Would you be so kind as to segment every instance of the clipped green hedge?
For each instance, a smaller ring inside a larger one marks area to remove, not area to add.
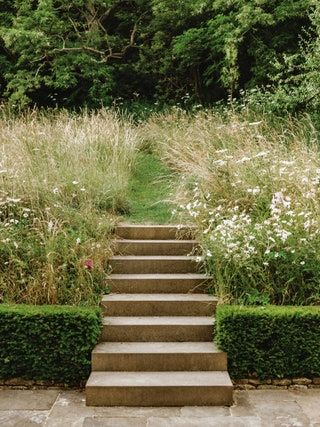
[[[78,384],[89,376],[90,370],[90,354],[99,337],[101,328],[101,315],[99,309],[67,306],[37,306],[0,304],[0,378],[6,379],[19,377],[27,379],[53,381],[73,385]]]
[[[260,379],[272,378],[315,377],[320,377],[320,307],[276,306],[254,307],[220,305],[217,310],[216,319],[216,342],[221,350],[228,352],[229,370],[231,377],[235,379],[244,378],[257,374]]]

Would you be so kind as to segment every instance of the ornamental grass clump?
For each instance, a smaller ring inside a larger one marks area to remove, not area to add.
[[[0,302],[9,302],[35,304],[89,304],[97,302],[105,286],[107,260],[111,253],[110,241],[115,215],[126,210],[128,182],[134,162],[138,143],[136,133],[130,123],[125,123],[108,111],[102,110],[98,113],[74,115],[64,112],[46,114],[31,112],[16,118],[3,116],[0,121]]]
[[[320,161],[316,132],[306,117],[299,121],[291,119],[269,125],[263,117],[253,121],[247,114],[227,113],[223,116],[215,113],[199,113],[193,117],[180,112],[164,117],[153,117],[146,126],[147,138],[152,141],[160,134],[159,150],[163,158],[184,176],[177,194],[182,221],[188,219],[197,226],[207,272],[214,277],[213,291],[226,301],[233,301],[251,304],[320,304]]]

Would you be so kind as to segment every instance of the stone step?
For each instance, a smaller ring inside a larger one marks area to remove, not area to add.
[[[97,345],[92,353],[92,370],[95,371],[223,371],[227,370],[227,358],[226,353],[219,351],[213,342],[135,342],[117,343],[105,342]]]
[[[116,342],[166,342],[207,341],[211,342],[213,340],[214,320],[212,317],[203,316],[199,317],[189,316],[159,316],[127,317],[124,316],[120,317],[103,317],[103,327],[101,337],[101,341]]]
[[[108,316],[213,316],[218,300],[216,297],[204,294],[154,294],[111,294],[103,296],[101,303],[104,314]]]
[[[173,225],[146,225],[124,224],[120,224],[116,227],[115,232],[116,236],[126,239],[133,239],[154,240],[152,239],[161,240],[170,240],[179,238],[188,239],[192,238],[192,234],[195,229],[194,227],[190,227]]]
[[[115,256],[110,259],[110,264],[113,274],[131,274],[170,273],[193,273],[198,271],[201,263],[196,262],[197,257],[187,256]]]
[[[186,293],[190,292],[195,293],[205,292],[212,282],[212,278],[202,274],[190,274],[113,274],[109,276],[106,283],[113,293]]]
[[[195,240],[140,240],[120,239],[116,239],[115,242],[115,249],[116,253],[123,255],[187,255],[193,252],[199,243]]]
[[[197,406],[232,405],[232,383],[227,372],[216,371],[210,372],[171,372],[103,372],[97,371],[92,372],[86,386],[86,403],[90,406]]]

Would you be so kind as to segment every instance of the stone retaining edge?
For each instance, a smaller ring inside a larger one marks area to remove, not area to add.
[[[86,381],[83,381],[77,384],[73,385],[66,384],[53,381],[37,380],[32,380],[21,378],[11,378],[9,379],[0,379],[0,389],[5,389],[9,388],[16,389],[81,389],[85,387]]]
[[[235,390],[247,390],[280,389],[286,389],[301,390],[311,388],[320,388],[320,377],[316,377],[311,379],[303,377],[289,379],[285,378],[281,379],[274,379],[260,380],[256,378],[252,378],[244,379],[233,380]]]
[[[276,379],[258,380],[257,378],[253,378],[233,380],[234,390],[284,389],[302,390],[309,388],[320,388],[320,377],[308,378],[300,377],[302,378],[282,379]],[[0,389],[8,388],[17,389],[84,389],[86,381],[84,381],[74,386],[69,385],[52,381],[34,380],[29,380],[21,378],[13,378],[9,379],[0,379]]]

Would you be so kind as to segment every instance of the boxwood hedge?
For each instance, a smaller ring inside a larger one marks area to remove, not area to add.
[[[63,306],[44,306],[12,305],[0,304],[0,378],[6,379],[19,377],[27,379],[51,381],[74,385],[87,378],[90,372],[90,352],[99,338],[101,325],[100,309]]]
[[[220,305],[216,315],[216,342],[221,350],[227,352],[231,377],[235,379],[246,378],[256,374],[261,379],[271,378],[320,377],[320,307],[280,306],[252,307]]]

